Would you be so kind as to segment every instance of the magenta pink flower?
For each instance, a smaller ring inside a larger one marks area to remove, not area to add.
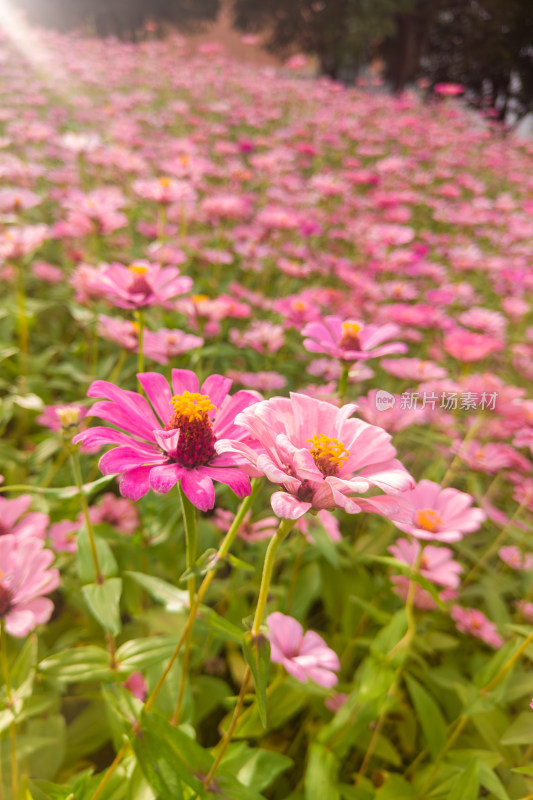
[[[479,508],[471,508],[474,499],[471,495],[452,488],[442,489],[440,485],[432,481],[425,479],[419,482],[416,487],[404,493],[404,499],[412,504],[414,512],[414,521],[410,524],[405,524],[401,522],[395,522],[396,526],[402,531],[423,540],[438,541],[450,543],[461,540],[464,534],[477,530],[486,517],[485,513]]]
[[[133,672],[122,685],[131,692],[131,694],[143,703],[148,693],[148,686],[142,672]]]
[[[48,621],[53,611],[53,602],[42,596],[51,592],[57,588],[60,582],[59,570],[49,568],[54,559],[54,553],[44,548],[41,540],[33,538],[29,539],[21,539],[15,535],[9,534],[0,538],[0,617],[5,620],[5,628],[8,633],[17,637],[24,637],[38,626]]]
[[[48,515],[41,512],[27,512],[32,502],[32,495],[21,495],[14,499],[9,499],[0,496],[0,537],[9,534],[14,535],[18,540],[34,538],[44,541],[49,520]]]
[[[173,369],[172,374],[172,391],[163,375],[151,372],[139,374],[138,378],[148,399],[135,392],[123,390],[107,381],[96,381],[89,387],[88,396],[106,398],[92,407],[91,414],[115,425],[122,430],[104,427],[91,428],[78,434],[72,441],[93,445],[113,444],[118,446],[104,454],[99,463],[103,474],[120,474],[119,482],[121,494],[133,500],[139,499],[151,489],[165,494],[179,481],[184,492],[194,505],[204,511],[214,507],[214,479],[227,484],[240,498],[250,493],[249,477],[239,468],[243,463],[242,457],[234,453],[217,454],[215,446],[219,438],[235,437],[237,441],[247,436],[246,430],[234,423],[236,415],[260,399],[260,395],[247,391],[241,391],[230,397],[231,380],[219,375],[207,377],[200,389],[197,376],[192,371]]]
[[[244,441],[221,440],[214,445],[218,453],[241,455],[256,474],[263,474],[274,483],[281,485],[283,491],[275,492],[271,500],[273,510],[281,518],[298,519],[310,509],[320,510],[341,507],[350,513],[358,513],[362,510],[376,511],[388,515],[393,514],[406,521],[413,519],[401,498],[378,497],[353,499],[351,495],[364,493],[375,486],[389,494],[396,494],[415,484],[404,467],[393,457],[397,454],[390,442],[391,436],[380,428],[350,417],[356,408],[352,403],[339,409],[331,404],[300,394],[291,393],[290,398],[277,397],[261,402],[239,414],[236,423],[246,429],[251,437],[261,444],[257,451]]]
[[[345,320],[338,316],[326,316],[322,322],[316,321],[308,323],[302,330],[302,335],[306,337],[303,343],[307,350],[314,353],[325,353],[332,357],[348,361],[365,360],[375,357],[397,353],[403,353],[407,352],[407,346],[400,342],[382,343],[399,334],[399,327],[394,324],[388,324],[381,326],[370,324],[365,326],[361,321]]]
[[[427,361],[417,358],[402,358],[400,359],[384,359],[380,362],[382,368],[389,373],[397,377],[406,379],[419,381],[443,379],[447,377],[447,371],[443,368],[431,361]]]
[[[270,631],[268,635],[271,647],[271,659],[273,663],[282,664],[288,673],[301,682],[305,682],[310,679],[321,686],[329,688],[337,684],[338,680],[336,673],[340,668],[340,664],[337,654],[329,648],[323,638],[313,631],[307,631],[304,635],[302,626],[296,619],[278,612],[274,612],[267,617],[267,624]]]
[[[465,608],[458,606],[454,606],[451,610],[451,616],[460,632],[471,635],[483,641],[494,648],[500,648],[503,644],[503,640],[497,631],[495,624],[490,621],[482,612],[474,608]]]
[[[117,263],[113,263],[91,276],[91,290],[120,308],[135,309],[157,305],[169,307],[169,301],[174,298],[189,291],[192,286],[192,279],[187,276],[181,276],[178,267],[162,267],[158,264],[145,261],[137,261],[128,266]]]

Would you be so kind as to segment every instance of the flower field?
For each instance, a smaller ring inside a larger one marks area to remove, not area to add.
[[[501,137],[449,96],[426,103],[410,93],[400,97],[233,62],[214,46],[189,56],[180,37],[129,44],[36,32],[0,39],[0,330],[2,447],[0,451],[0,800],[422,800],[533,799],[533,475],[533,145]]]

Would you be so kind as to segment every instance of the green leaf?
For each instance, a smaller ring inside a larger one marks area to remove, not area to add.
[[[118,578],[108,578],[103,584],[88,584],[82,587],[82,591],[89,609],[94,618],[104,627],[104,629],[113,635],[117,635],[121,629],[120,606],[120,600],[122,589],[122,579]]]
[[[322,525],[312,523],[309,527],[309,533],[313,540],[320,554],[336,569],[339,567],[339,553],[334,543]]]
[[[435,701],[425,689],[416,681],[410,676],[406,676],[406,683],[417,714],[417,716],[425,736],[429,750],[433,758],[437,757],[444,747],[447,740],[447,736],[446,723],[439,707]]]
[[[109,653],[104,649],[93,645],[89,645],[62,651],[46,658],[39,665],[38,669],[48,678],[67,683],[92,680],[101,681],[112,679],[117,674],[110,668],[109,659]]]
[[[166,581],[159,578],[136,572],[128,571],[125,574],[133,579],[137,584],[146,589],[152,598],[164,604],[167,610],[171,612],[180,611],[188,607],[189,599],[189,595],[188,591],[179,589]]]
[[[478,800],[480,780],[480,774],[479,761],[475,760],[470,763],[454,782],[452,790],[448,796],[448,800]]]
[[[109,726],[104,711],[102,702],[93,702],[80,712],[69,725],[67,729],[66,748],[66,760],[71,763],[75,762],[99,750],[110,738]]]
[[[37,647],[38,643],[37,636],[33,633],[28,639],[10,670],[10,680],[12,688],[19,699],[27,697],[31,694],[34,681],[37,663],[38,651]]]
[[[126,642],[117,649],[115,656],[115,660],[121,673],[129,673],[138,670],[142,670],[155,663],[161,663],[170,657],[174,651],[178,642],[177,637],[163,636],[154,636],[144,638],[132,639]]]
[[[201,778],[207,774],[212,764],[212,757],[180,729],[174,727],[163,717],[158,714],[142,712],[139,730],[130,732],[130,739],[142,770],[150,784],[160,796],[162,800],[178,800],[183,797],[181,782],[187,784],[202,798],[207,797]]]
[[[207,606],[201,605],[198,610],[197,621],[200,625],[205,624],[211,633],[223,638],[226,641],[232,641],[241,644],[243,634],[241,629],[220,615],[213,609]]]
[[[218,551],[213,548],[209,548],[196,559],[194,566],[186,570],[179,578],[180,583],[186,582],[191,577],[202,577],[210,571],[216,570],[218,568],[223,565],[224,561],[218,558]]]
[[[94,582],[96,577],[89,536],[85,525],[84,524],[76,536],[77,544],[77,567],[80,580],[83,584],[90,584]],[[118,569],[116,561],[110,547],[105,540],[95,535],[93,538],[98,559],[100,570],[103,576],[110,578],[116,576]]]
[[[238,780],[243,784],[259,792],[261,792],[273,783],[280,773],[288,769],[293,765],[292,759],[282,754],[272,751],[261,749],[252,750],[251,756],[239,770],[237,774]]]
[[[305,776],[305,800],[340,800],[340,794],[337,784],[338,780],[339,762],[335,754],[324,746],[313,742],[309,747],[308,760]]]
[[[395,613],[390,621],[377,635],[373,641],[370,649],[373,654],[379,656],[380,654],[387,655],[400,642],[407,632],[408,627],[407,614],[404,607]]]
[[[413,786],[400,775],[390,774],[383,785],[376,793],[376,800],[404,800],[414,800],[415,796],[415,791]]]
[[[501,743],[505,745],[511,745],[530,744],[533,740],[533,720],[531,711],[527,711],[519,714],[517,718],[513,722],[505,731],[501,738]]]
[[[250,630],[243,636],[243,652],[245,660],[251,670],[254,679],[255,685],[257,705],[260,717],[263,727],[267,728],[266,693],[270,663],[270,644],[267,638],[261,632],[258,636],[254,636]]]

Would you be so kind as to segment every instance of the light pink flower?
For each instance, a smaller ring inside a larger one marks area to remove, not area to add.
[[[429,545],[424,547],[419,569],[421,575],[433,583],[445,587],[445,591],[439,594],[443,601],[448,600],[456,595],[454,590],[458,588],[460,581],[459,575],[463,568],[453,557],[453,551],[448,548]],[[419,557],[421,545],[418,541],[401,538],[388,549],[397,560],[414,567]],[[415,595],[414,602],[417,607],[428,610],[436,608],[437,604],[428,592],[419,585],[415,585]],[[403,600],[407,599],[409,588],[411,582],[408,576],[392,576],[391,580],[395,587],[395,591]]]
[[[499,548],[498,555],[511,569],[529,571],[533,566],[533,553],[522,553],[518,547],[511,545]]]
[[[503,640],[497,631],[495,624],[490,621],[482,612],[474,608],[464,608],[456,605],[451,608],[451,616],[460,632],[471,635],[483,641],[494,648],[500,648],[503,644]]]
[[[355,320],[345,320],[338,316],[326,316],[322,322],[316,321],[306,324],[302,330],[302,335],[306,337],[303,342],[304,346],[309,352],[318,353],[325,353],[335,358],[349,361],[362,360],[395,353],[404,353],[408,350],[404,343],[398,342],[383,344],[386,340],[398,335],[400,329],[394,324],[388,324],[381,326],[371,324],[367,325]]]
[[[41,512],[31,512],[27,513],[32,501],[31,495],[21,495],[13,500],[0,496],[0,538],[11,533],[18,540],[34,538],[44,541],[49,520],[48,515]]]
[[[63,520],[57,523],[51,524],[48,534],[52,549],[56,552],[67,552],[72,553],[77,551],[77,543],[75,533],[76,535],[83,523],[82,515],[76,520]]]
[[[424,360],[417,358],[401,358],[399,359],[383,359],[380,363],[382,368],[390,374],[400,378],[419,381],[443,379],[447,377],[447,371],[433,362]]]
[[[178,267],[162,267],[158,264],[145,261],[137,261],[128,266],[117,263],[110,264],[99,271],[91,277],[91,289],[116,306],[127,309],[135,309],[157,305],[170,307],[169,301],[191,290],[193,280],[187,276],[181,276]]]
[[[42,596],[53,591],[59,586],[60,580],[59,570],[49,568],[54,559],[54,553],[50,550],[44,549],[42,541],[34,538],[22,539],[12,534],[0,537],[0,617],[4,618],[6,632],[17,637],[24,637],[38,626],[48,621],[53,611],[53,604],[51,600]]]
[[[163,375],[151,372],[139,374],[138,378],[145,391],[147,399],[136,392],[126,391],[106,381],[96,381],[89,387],[88,396],[107,398],[93,406],[90,413],[122,429],[95,427],[78,434],[72,441],[95,445],[119,445],[102,456],[98,465],[104,474],[120,474],[119,482],[121,494],[133,500],[139,499],[151,489],[165,494],[179,481],[184,492],[193,504],[204,511],[214,507],[214,479],[227,484],[240,498],[250,494],[250,484],[247,476],[240,468],[244,460],[236,454],[217,454],[215,447],[218,438],[229,437],[243,438],[247,435],[244,429],[235,424],[235,415],[260,399],[257,393],[242,391],[230,397],[231,380],[219,375],[209,376],[200,388],[195,374],[191,371],[174,369],[172,373],[172,391]]]
[[[342,507],[349,513],[358,513],[362,510],[376,511],[387,515],[394,514],[405,521],[413,519],[401,499],[384,496],[369,498],[351,497],[376,487],[390,494],[396,494],[413,485],[413,480],[402,465],[394,458],[396,452],[390,441],[391,437],[383,430],[357,419],[348,419],[357,407],[351,404],[340,408],[301,394],[291,393],[290,398],[276,397],[258,404],[239,414],[236,423],[246,429],[251,437],[260,443],[260,449],[254,450],[244,441],[219,440],[215,446],[219,454],[238,454],[245,459],[256,474],[263,474],[275,484],[281,485],[283,491],[275,492],[271,498],[272,508],[279,517],[297,519],[312,508],[316,510]]]
[[[396,526],[402,531],[423,540],[438,541],[450,543],[461,540],[464,534],[477,530],[486,517],[485,513],[480,508],[471,508],[474,498],[470,495],[453,488],[442,489],[440,485],[432,481],[424,479],[419,482],[414,489],[404,492],[403,496],[406,501],[412,504],[414,512],[414,520],[412,524],[405,524],[401,522],[395,522]]]
[[[336,673],[340,668],[340,664],[337,654],[329,648],[323,638],[313,631],[307,631],[304,635],[302,626],[296,619],[278,612],[274,612],[268,616],[266,621],[269,629],[268,637],[271,645],[271,659],[273,663],[282,664],[288,673],[301,682],[305,682],[310,679],[321,686],[329,688],[337,684],[338,680]]]
[[[471,362],[483,359],[492,353],[503,350],[503,345],[500,341],[486,335],[472,332],[461,329],[457,329],[444,336],[443,346],[447,353],[458,360],[465,362]]]

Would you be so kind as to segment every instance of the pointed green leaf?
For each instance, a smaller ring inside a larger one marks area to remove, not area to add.
[[[321,744],[314,743],[309,746],[308,762],[305,777],[305,800],[336,800],[340,800],[340,793],[337,785],[338,781],[339,761],[334,753]]]
[[[266,693],[270,663],[270,644],[267,638],[262,634],[256,637],[249,631],[243,636],[243,651],[245,660],[251,670],[255,684],[257,705],[262,725],[266,728],[267,724]]]
[[[110,578],[101,584],[88,584],[82,587],[82,591],[89,609],[94,618],[104,627],[104,629],[113,635],[117,635],[121,629],[120,606],[120,600],[122,589],[122,579],[118,578]]]
[[[480,781],[480,776],[479,761],[473,760],[455,780],[451,791],[448,796],[448,800],[478,800]]]
[[[125,574],[133,579],[137,584],[146,589],[152,598],[164,604],[169,612],[180,611],[188,607],[189,599],[189,595],[188,591],[179,589],[168,582],[156,577],[136,572],[128,571]]]
[[[79,578],[82,584],[89,584],[94,582],[96,577],[95,572],[95,567],[89,537],[86,526],[84,524],[76,536],[77,544],[77,566]],[[95,535],[94,542],[100,568],[101,574],[107,578],[114,577],[118,571],[117,563],[107,542],[103,539]]]
[[[406,676],[406,683],[412,700],[415,707],[416,713],[426,739],[429,750],[434,759],[438,756],[444,747],[447,740],[447,734],[446,723],[439,707],[435,701],[423,687],[410,676]]]

